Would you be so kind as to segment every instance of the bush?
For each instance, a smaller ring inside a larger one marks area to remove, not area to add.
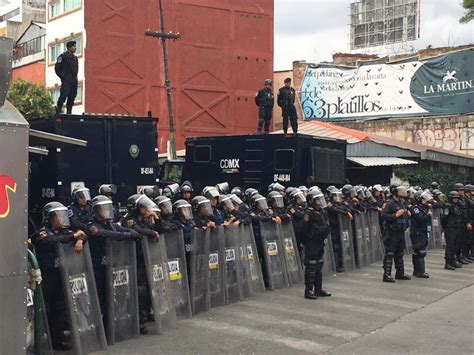
[[[54,103],[52,97],[44,86],[37,84],[30,83],[21,79],[17,79],[11,84],[7,94],[7,98],[23,115],[26,119],[47,117],[52,116],[55,112]]]

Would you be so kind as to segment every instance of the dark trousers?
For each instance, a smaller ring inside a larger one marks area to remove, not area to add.
[[[53,345],[63,342],[65,340],[64,331],[69,329],[68,317],[66,307],[66,302],[59,270],[55,271],[42,271],[42,278],[43,276],[42,287],[46,311],[50,332],[51,338]]]
[[[294,134],[296,134],[298,130],[298,126],[296,109],[294,105],[290,105],[292,106],[283,107],[282,109],[283,125],[283,130],[285,134],[287,134],[288,128],[288,124],[290,121],[292,129],[292,130]]]
[[[75,99],[77,95],[78,85],[77,80],[63,80],[61,84],[60,95],[57,102],[57,107],[59,112],[61,111],[65,101],[67,100],[66,106],[67,114],[71,114]]]
[[[264,132],[267,133],[269,132],[270,125],[272,117],[272,108],[265,108],[261,107],[259,108],[258,117],[259,117],[258,122],[258,133],[261,133],[264,126]]]
[[[406,244],[405,239],[405,231],[391,231],[387,230],[384,236],[384,241],[383,239],[385,249],[384,266],[386,273],[390,274],[392,264],[392,260],[394,261],[397,274],[404,274],[404,268],[403,257]]]

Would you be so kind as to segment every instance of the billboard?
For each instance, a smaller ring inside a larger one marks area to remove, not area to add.
[[[351,14],[350,39],[350,44],[351,50],[379,46],[416,40],[419,36],[420,20],[420,0],[359,0],[351,3],[350,10]]]
[[[316,119],[329,121],[391,116],[456,114],[474,112],[474,48],[452,53],[421,61],[414,59],[390,63],[372,62],[353,68],[330,65],[323,65],[307,68],[301,86],[301,99],[302,111],[306,120]]]

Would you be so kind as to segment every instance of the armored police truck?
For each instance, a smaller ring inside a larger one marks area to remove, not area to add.
[[[181,180],[188,180],[192,182],[196,191],[200,191],[203,186],[215,184],[226,180],[231,186],[252,187],[256,188],[260,191],[265,191],[268,185],[273,182],[279,182],[285,186],[318,185],[322,187],[334,184],[345,184],[345,178],[346,142],[341,140],[323,139],[301,134],[289,137],[279,134],[268,134],[264,135],[248,135],[187,138],[186,143],[186,155]],[[166,171],[172,171],[169,166]]]

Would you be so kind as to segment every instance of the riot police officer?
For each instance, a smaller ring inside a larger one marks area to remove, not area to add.
[[[158,219],[157,213],[160,212],[158,207],[150,198],[143,194],[134,194],[127,199],[127,213],[124,219],[124,226],[134,230],[144,238],[148,238],[152,242],[159,242],[160,238],[159,233],[154,228],[155,219]],[[143,250],[141,242],[137,242],[136,246],[137,260],[137,278],[138,292],[139,310],[140,334],[147,334],[146,321],[151,320],[150,317],[151,302],[149,290]]]
[[[193,186],[192,186],[191,182],[186,180],[180,185],[180,189],[179,190],[181,195],[180,198],[185,200],[189,203],[191,202],[193,190]]]
[[[212,207],[209,200],[203,196],[195,196],[191,202],[194,214],[194,224],[196,228],[200,228],[205,230],[209,228],[214,228],[216,227],[215,223],[211,220],[213,213]]]
[[[68,211],[72,229],[77,230],[79,229],[85,231],[87,230],[88,224],[92,219],[92,211],[90,203],[91,199],[90,190],[85,187],[78,187],[73,190],[71,195],[72,199],[72,204],[68,207]]]
[[[270,124],[272,117],[272,112],[274,105],[274,96],[272,90],[272,80],[266,79],[264,82],[264,87],[256,93],[255,102],[258,108],[258,133],[262,133],[263,128],[265,133],[269,133]]]
[[[463,256],[469,261],[474,261],[473,247],[474,245],[474,227],[473,229],[474,223],[474,185],[470,184],[465,184],[465,194],[464,198],[466,203],[468,220],[471,225],[471,227],[468,231],[465,241],[463,249]]]
[[[297,114],[295,104],[295,100],[296,94],[294,88],[291,87],[291,78],[286,78],[284,81],[284,85],[281,89],[280,87],[277,98],[277,104],[282,108],[283,128],[284,134],[287,135],[288,128],[288,124],[290,121],[293,133],[296,134],[298,130]]]
[[[396,270],[395,279],[402,280],[408,280],[412,279],[404,272],[404,263],[403,258],[405,246],[405,231],[408,227],[409,213],[406,209],[403,200],[407,195],[407,188],[404,186],[393,184],[390,188],[391,197],[387,201],[382,210],[382,219],[385,225],[383,240],[385,249],[385,253],[383,265],[384,269],[383,282],[396,282],[391,276],[392,266],[392,262],[395,261],[395,266]]]
[[[99,195],[103,195],[107,197],[113,202],[114,202],[114,196],[116,196],[117,192],[117,186],[114,184],[103,184],[99,187],[98,191]],[[123,217],[120,212],[118,206],[115,204],[113,204],[114,210],[114,222],[120,224],[122,223]]]
[[[217,224],[215,225],[220,225],[224,222],[224,218],[222,214],[218,208],[218,202],[219,204],[218,198],[220,194],[216,187],[212,186],[206,186],[202,191],[202,195],[207,198],[210,202],[213,209],[213,216],[212,220]]]
[[[308,206],[303,219],[305,257],[304,261],[305,269],[305,288],[304,297],[308,299],[315,299],[318,297],[327,297],[332,295],[322,288],[322,270],[324,262],[323,258],[325,241],[330,233],[329,220],[325,209],[326,205],[326,201],[322,192],[313,191],[309,193],[307,197]]]
[[[72,108],[77,94],[78,86],[78,80],[77,76],[78,72],[78,59],[74,54],[77,48],[76,41],[67,41],[66,46],[67,50],[58,57],[55,66],[55,72],[61,80],[61,84],[60,95],[57,102],[56,114],[61,113],[65,101],[67,100],[66,106],[67,114],[72,114]]]
[[[445,232],[445,239],[446,243],[445,252],[445,269],[449,270],[453,270],[456,268],[462,268],[462,264],[456,259],[456,255],[457,247],[462,239],[464,215],[463,217],[463,211],[459,203],[460,197],[459,192],[452,190],[448,196],[448,204],[446,204],[442,220],[443,228]]]
[[[473,229],[472,222],[469,217],[469,209],[468,202],[465,195],[465,186],[461,183],[456,183],[453,188],[453,190],[458,192],[460,196],[458,204],[462,211],[462,218],[463,216],[462,225],[462,231],[459,236],[456,240],[455,251],[456,249],[456,259],[459,263],[464,264],[468,264],[472,262],[470,259],[465,258],[463,252],[463,248],[468,238],[469,234]]]
[[[290,203],[288,207],[287,213],[290,214],[292,221],[299,253],[301,255],[303,248],[303,241],[304,237],[303,230],[303,218],[305,213],[306,205],[306,198],[301,190],[296,190],[291,192],[289,196]]]
[[[194,217],[192,211],[192,206],[185,199],[181,199],[176,201],[173,205],[173,209],[175,217],[174,220],[176,225],[183,231],[183,235],[185,248],[186,263],[188,275],[190,275],[190,271],[191,263],[190,263],[192,247],[192,231],[194,227]]]
[[[410,237],[413,250],[412,258],[413,266],[413,276],[421,278],[428,278],[429,276],[425,271],[425,258],[427,254],[428,236],[429,228],[431,225],[432,212],[430,203],[433,198],[428,189],[422,192],[417,192],[414,198],[414,204],[411,208],[410,213],[411,211]]]
[[[280,193],[276,191],[271,191],[267,196],[267,201],[270,208],[273,212],[273,216],[279,218],[282,222],[287,223],[291,221],[291,215],[286,212],[284,202],[283,196]]]
[[[173,184],[168,185],[163,188],[162,194],[167,197],[172,201],[174,201],[176,199],[180,199],[179,196],[180,187],[177,183],[173,183]]]
[[[59,243],[74,243],[76,252],[81,252],[87,235],[81,230],[74,232],[70,231],[70,221],[68,215],[68,210],[65,206],[58,202],[51,202],[43,207],[42,214],[42,222],[43,226],[38,233],[33,236],[32,242],[35,247],[36,254],[40,266],[42,278],[42,286],[46,311],[51,337],[53,349],[58,350],[71,350],[71,345],[66,340],[64,331],[69,329],[68,319],[66,309],[65,297],[62,284],[60,272],[58,268],[56,246]]]
[[[165,196],[158,196],[154,201],[157,205],[160,210],[160,218],[156,222],[155,226],[156,230],[160,233],[165,233],[174,231],[178,230],[178,226],[175,223],[173,213],[173,209],[171,199]]]

